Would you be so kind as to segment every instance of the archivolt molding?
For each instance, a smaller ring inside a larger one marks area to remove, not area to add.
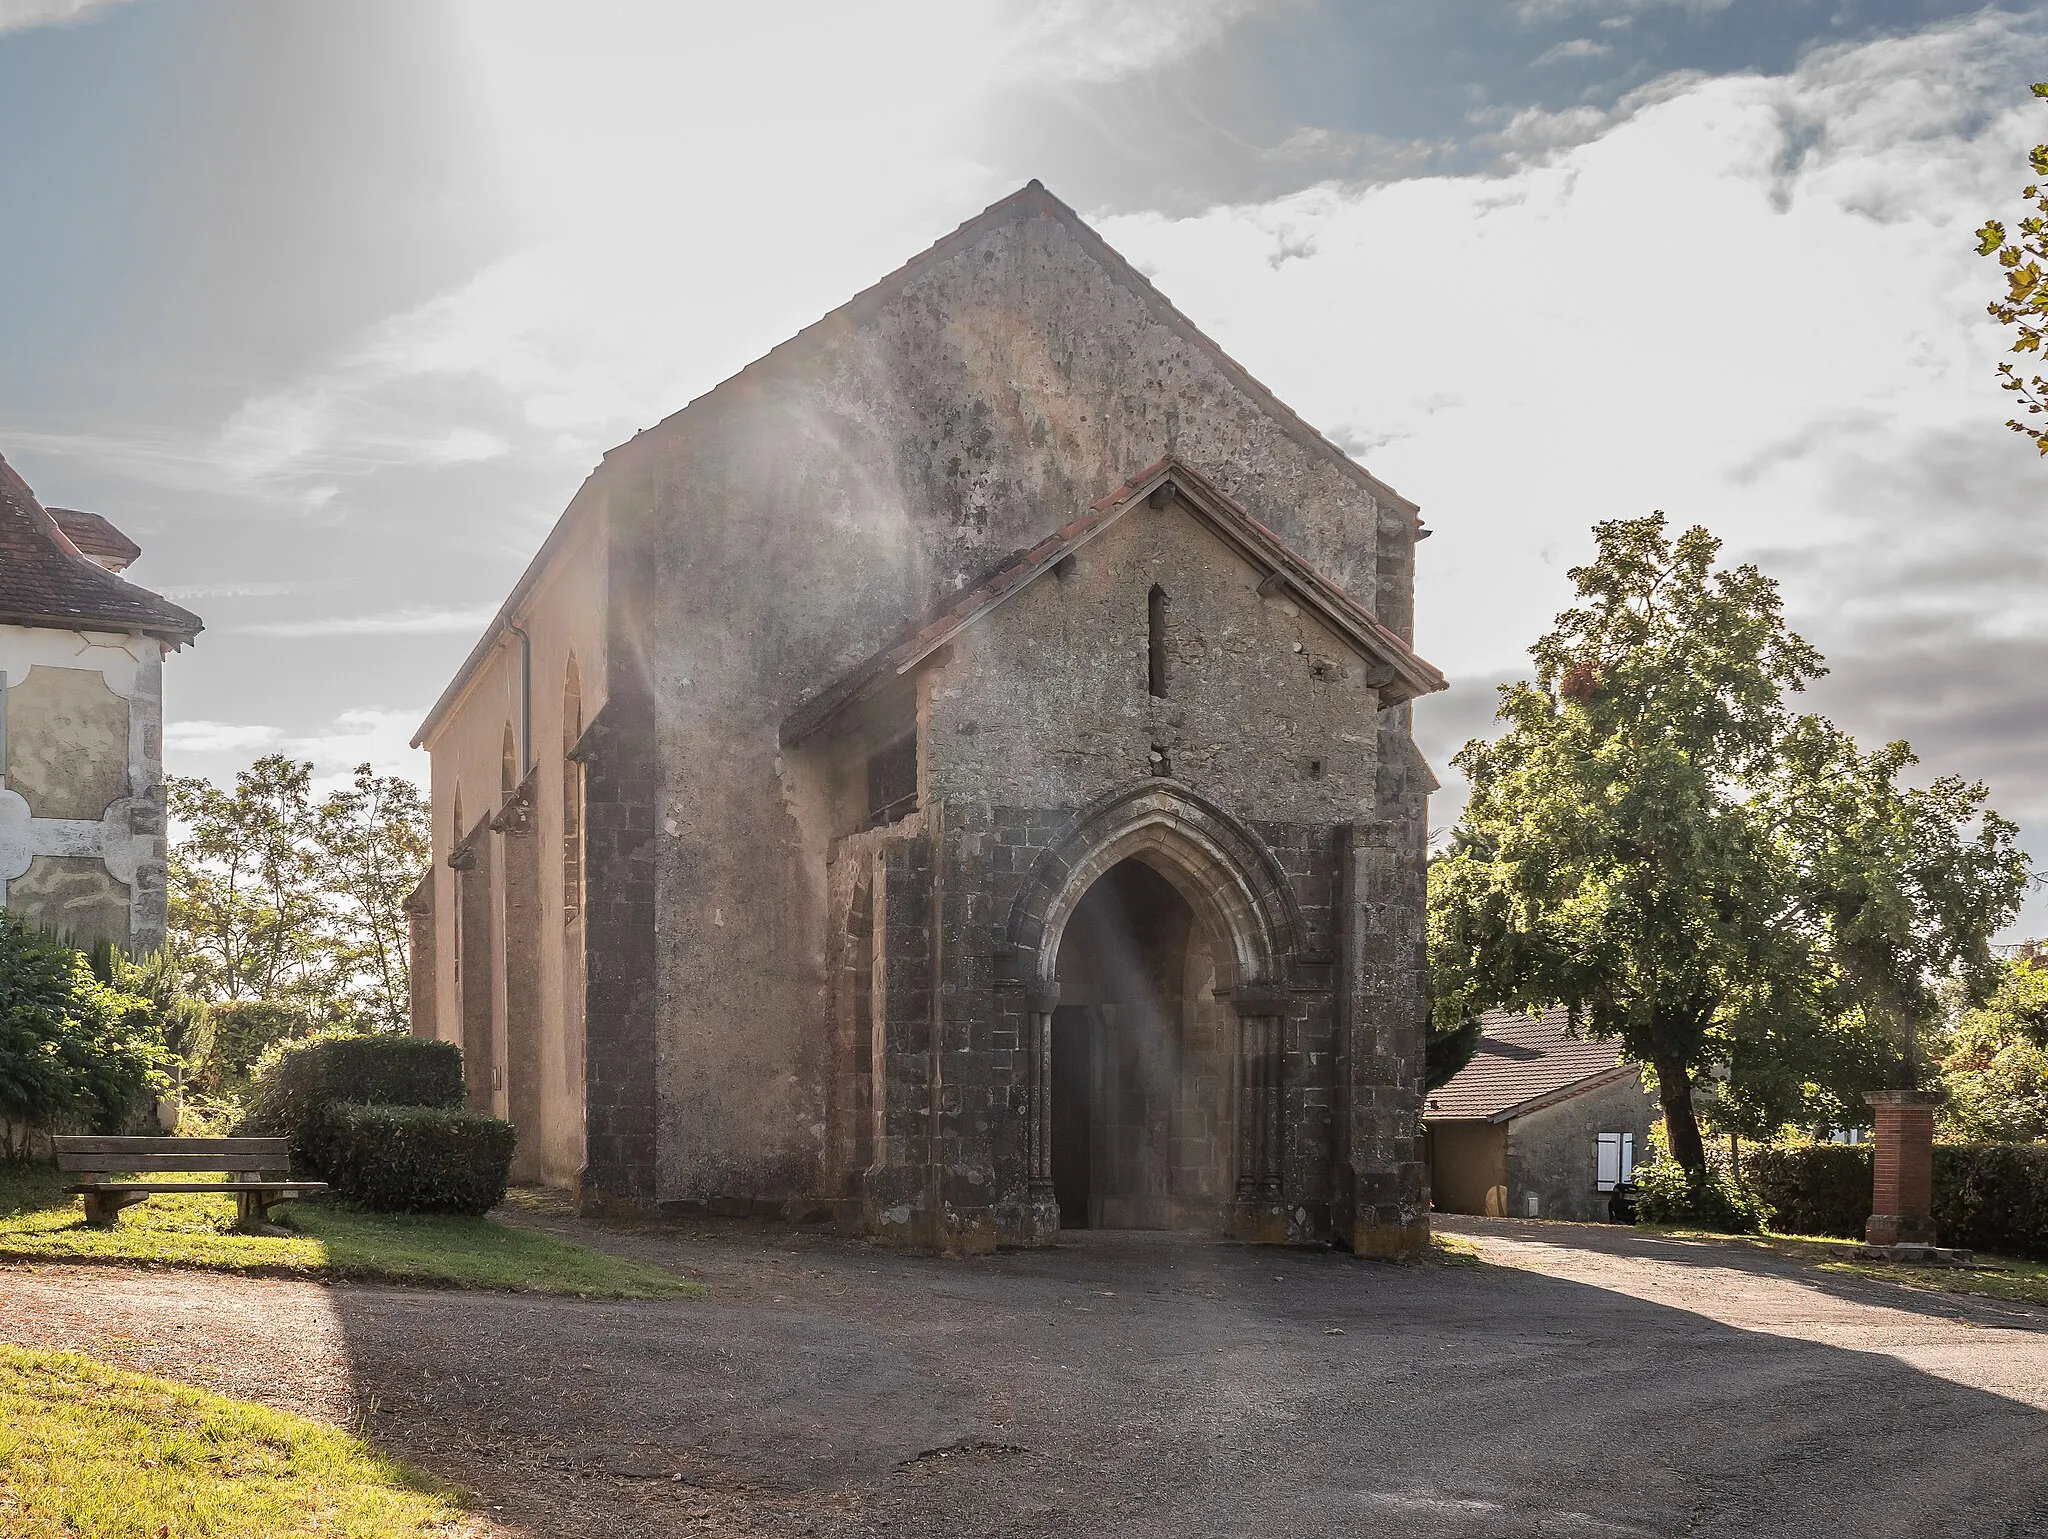
[[[1135,856],[1154,868],[1181,892],[1219,946],[1217,990],[1251,997],[1280,991],[1302,932],[1301,918],[1284,870],[1261,841],[1223,808],[1179,782],[1158,778],[1111,795],[1079,813],[1034,864],[1012,909],[1006,937],[1015,980],[1045,999],[1056,994],[1058,954],[1066,923],[1095,881],[1121,861]]]

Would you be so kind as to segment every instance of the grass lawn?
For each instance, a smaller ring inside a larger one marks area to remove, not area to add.
[[[2048,1306],[2048,1264],[1977,1253],[1976,1262],[1990,1270],[1917,1266],[1859,1260],[1856,1256],[1857,1242],[1837,1238],[1787,1235],[1737,1236],[1660,1226],[1654,1231],[1678,1238],[1708,1240],[1739,1244],[1811,1265],[1825,1272],[1863,1277],[1931,1291],[1981,1296]]]
[[[450,1539],[482,1532],[454,1495],[344,1433],[289,1414],[97,1363],[81,1355],[0,1347],[0,1530],[13,1539],[90,1535],[113,1539],[239,1539],[243,1536],[359,1536],[363,1539]]]
[[[694,1295],[701,1287],[671,1272],[486,1218],[370,1214],[323,1202],[297,1202],[272,1210],[292,1232],[281,1236],[236,1233],[233,1199],[222,1194],[167,1194],[125,1209],[110,1230],[85,1226],[79,1199],[63,1190],[75,1180],[41,1165],[0,1166],[0,1258],[131,1262],[329,1278],[380,1280],[615,1298],[653,1298]]]

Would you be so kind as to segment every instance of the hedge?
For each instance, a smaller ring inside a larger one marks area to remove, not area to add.
[[[374,1211],[447,1213],[480,1215],[503,1200],[515,1141],[512,1124],[483,1114],[429,1107],[336,1103],[327,1107],[323,1118],[329,1182],[341,1198]]]
[[[395,1034],[363,1034],[331,1031],[272,1045],[256,1065],[249,1104],[237,1132],[292,1138],[294,1174],[311,1179],[328,1179],[325,1108],[339,1102],[446,1109],[460,1108],[465,1098],[460,1048],[456,1044]]]
[[[2048,1144],[1937,1144],[1933,1151],[1933,1215],[1942,1243],[2024,1258],[2048,1259]],[[1826,1145],[1745,1150],[1743,1172],[1752,1190],[1774,1211],[1773,1227],[1779,1231],[1860,1239],[1872,1208],[1871,1145]]]

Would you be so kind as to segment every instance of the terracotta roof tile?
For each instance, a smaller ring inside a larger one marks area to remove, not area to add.
[[[51,507],[46,510],[64,534],[80,552],[112,571],[118,572],[139,558],[142,549],[100,514],[86,511]]]
[[[1556,1099],[1603,1082],[1625,1070],[1617,1040],[1573,1038],[1564,1008],[1556,1006],[1537,1017],[1510,1011],[1488,1011],[1482,1018],[1482,1038],[1474,1058],[1447,1082],[1426,1096],[1425,1120],[1506,1120],[1535,1101]]]
[[[191,642],[203,626],[198,616],[110,572],[86,555],[38,500],[19,474],[0,457],[0,622],[59,628],[142,633],[179,646]]]

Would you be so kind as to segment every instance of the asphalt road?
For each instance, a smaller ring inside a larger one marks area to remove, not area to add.
[[[684,1268],[711,1287],[704,1300],[633,1304],[54,1268],[0,1273],[0,1336],[67,1343],[366,1426],[379,1441],[484,1493],[509,1532],[545,1535],[1231,1536],[2048,1535],[2048,1312],[1826,1276],[1764,1257],[1592,1227],[1449,1219],[1494,1265],[1398,1267],[1159,1235],[1081,1234],[1072,1246],[960,1262],[908,1256],[809,1232],[742,1226],[578,1237]],[[201,1362],[178,1342],[221,1311],[238,1323]]]

